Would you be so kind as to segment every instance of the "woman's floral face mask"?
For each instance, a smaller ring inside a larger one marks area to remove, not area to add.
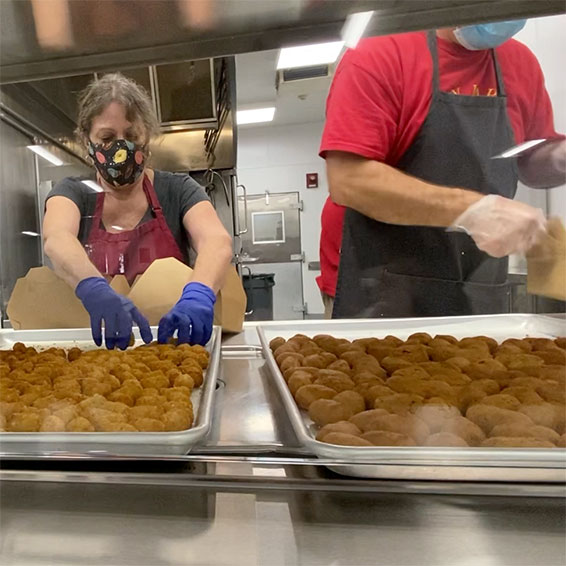
[[[128,140],[122,139],[117,139],[109,145],[105,144],[95,144],[89,140],[88,145],[88,151],[98,172],[107,183],[117,188],[133,184],[143,172],[146,158],[144,150],[145,146],[138,145]]]

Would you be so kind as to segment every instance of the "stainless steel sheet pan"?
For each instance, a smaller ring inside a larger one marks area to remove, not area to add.
[[[166,432],[111,433],[105,432],[79,433],[0,433],[0,452],[3,457],[9,457],[9,453],[44,454],[51,452],[83,453],[106,452],[118,455],[136,454],[141,455],[174,455],[185,454],[205,439],[211,427],[213,410],[213,404],[220,364],[221,348],[221,331],[219,327],[215,327],[211,338],[206,347],[210,354],[210,362],[204,376],[203,385],[193,391],[191,398],[196,419],[192,428],[184,431]],[[21,330],[0,330],[0,349],[10,349],[17,341],[40,349],[54,346],[65,348],[76,346],[85,349],[94,349],[90,329]],[[135,330],[136,344],[142,344],[139,335]]]
[[[266,323],[258,326],[258,332],[271,378],[281,397],[282,402],[300,444],[312,454],[322,458],[335,458],[350,461],[353,465],[329,468],[343,475],[371,478],[413,480],[566,482],[566,449],[515,449],[400,447],[354,447],[331,445],[315,440],[315,428],[306,411],[300,410],[296,404],[269,348],[269,341],[278,336],[288,339],[299,332],[306,335],[327,334],[349,339],[368,337],[382,338],[389,334],[405,339],[414,332],[427,332],[433,334],[451,334],[458,338],[477,335],[488,335],[500,341],[510,337],[521,338],[529,336],[554,337],[566,335],[566,319],[552,316],[508,315],[398,319],[311,321]]]

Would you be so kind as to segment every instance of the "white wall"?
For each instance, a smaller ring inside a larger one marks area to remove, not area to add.
[[[317,154],[324,122],[316,122],[284,126],[241,126],[238,131],[238,181],[246,185],[249,195],[268,192],[285,192],[298,191],[304,204],[304,210],[301,216],[301,227],[302,245],[305,256],[303,267],[303,278],[304,298],[310,314],[322,314],[324,310],[315,279],[321,272],[308,271],[307,262],[319,261],[320,215],[328,193],[324,162]],[[319,187],[315,189],[306,189],[306,173],[319,173]]]

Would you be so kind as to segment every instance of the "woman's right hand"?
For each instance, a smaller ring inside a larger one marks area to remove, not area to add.
[[[104,320],[104,332],[105,344],[108,349],[118,348],[124,350],[128,347],[134,322],[138,325],[142,339],[146,344],[151,342],[153,338],[149,324],[147,320],[129,299],[115,292],[103,277],[89,277],[80,281],[76,288],[75,292],[90,315],[92,335],[93,339],[97,346],[102,345],[102,324]]]

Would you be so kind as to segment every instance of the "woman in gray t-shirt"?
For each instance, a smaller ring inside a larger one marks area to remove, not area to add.
[[[92,82],[80,96],[77,133],[96,169],[96,183],[77,178],[65,178],[48,195],[43,226],[45,251],[60,276],[72,286],[90,315],[94,342],[101,345],[103,320],[106,347],[126,348],[134,322],[138,325],[143,339],[151,342],[152,335],[147,321],[129,300],[113,291],[104,276],[123,274],[131,282],[156,259],[172,256],[187,263],[189,242],[197,254],[193,275],[175,306],[159,321],[158,340],[164,343],[177,332],[180,342],[205,344],[211,336],[215,300],[224,278],[232,256],[231,240],[202,188],[190,176],[152,170],[146,165],[148,142],[158,131],[158,124],[148,95],[137,83],[118,74],[110,74]]]

